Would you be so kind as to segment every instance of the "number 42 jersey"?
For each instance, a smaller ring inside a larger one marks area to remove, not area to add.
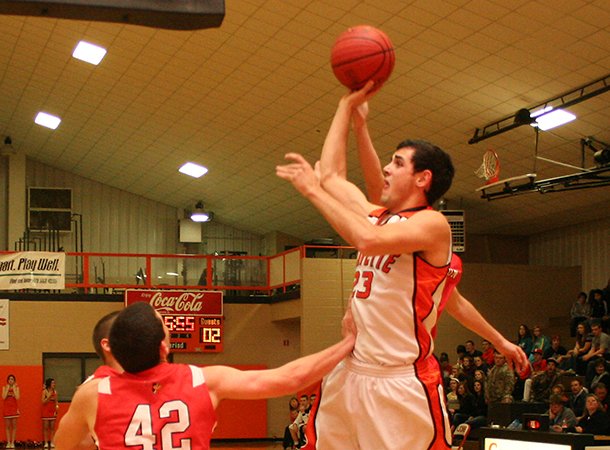
[[[101,379],[98,388],[98,406],[95,427],[96,440],[100,450],[132,449],[137,448],[144,450],[163,449],[209,449],[211,436],[216,420],[216,416],[201,368],[188,365],[163,363],[155,367],[137,374],[126,373]]]

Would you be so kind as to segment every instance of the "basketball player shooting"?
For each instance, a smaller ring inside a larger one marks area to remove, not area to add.
[[[433,343],[438,318],[444,308],[462,324],[494,344],[517,370],[522,370],[528,361],[520,349],[500,335],[456,289],[461,270],[451,252],[451,232],[445,216],[429,207],[449,189],[454,172],[450,157],[438,147],[423,141],[403,141],[394,153],[390,162],[382,170],[366,128],[367,100],[372,95],[373,83],[369,82],[362,90],[345,95],[340,101],[324,144],[320,162],[316,170],[298,153],[287,153],[286,158],[290,163],[276,167],[277,176],[288,181],[315,206],[338,233],[359,251],[354,286],[349,305],[359,331],[352,357],[340,363],[323,381],[320,404],[315,420],[308,425],[309,445],[317,438],[316,449],[377,448],[381,449],[444,450],[450,448],[450,430],[444,402],[440,369],[433,355]],[[346,179],[346,155],[350,121],[352,116],[367,185],[375,202],[369,202],[363,192]]]

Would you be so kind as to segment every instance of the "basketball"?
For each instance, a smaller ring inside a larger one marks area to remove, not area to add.
[[[350,28],[338,36],[331,50],[331,65],[335,76],[342,84],[353,90],[361,89],[370,79],[375,81],[374,89],[378,89],[390,76],[394,67],[395,59],[395,54],[393,46],[388,36],[382,31],[372,26],[366,25],[360,25]]]

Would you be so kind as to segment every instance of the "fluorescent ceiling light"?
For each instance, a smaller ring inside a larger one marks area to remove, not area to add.
[[[208,213],[203,211],[195,211],[190,215],[191,219],[195,222],[205,222],[209,221],[210,217]]]
[[[171,276],[175,276],[175,277],[179,276],[179,274],[175,272],[167,272],[166,275]]]
[[[44,112],[39,112],[35,118],[35,123],[42,126],[52,129],[56,129],[61,122],[60,118]]]
[[[536,119],[536,123],[532,126],[538,126],[538,128],[544,131],[548,130],[572,121],[576,119],[575,115],[561,109],[555,109],[550,112],[539,115]]]
[[[75,48],[72,55],[73,57],[86,62],[96,65],[98,65],[104,57],[107,52],[106,49],[103,48],[85,41],[80,41]]]
[[[535,118],[542,115],[547,113],[554,109],[553,108],[552,106],[546,106],[546,107],[530,113],[530,117],[533,118]]]
[[[204,175],[208,172],[207,168],[191,162],[187,162],[179,168],[179,172],[193,177],[198,178]]]

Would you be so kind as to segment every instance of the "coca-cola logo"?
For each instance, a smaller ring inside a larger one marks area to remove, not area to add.
[[[204,294],[195,292],[184,292],[177,294],[157,292],[152,295],[149,304],[161,314],[178,314],[197,313],[203,310],[203,300]]]

